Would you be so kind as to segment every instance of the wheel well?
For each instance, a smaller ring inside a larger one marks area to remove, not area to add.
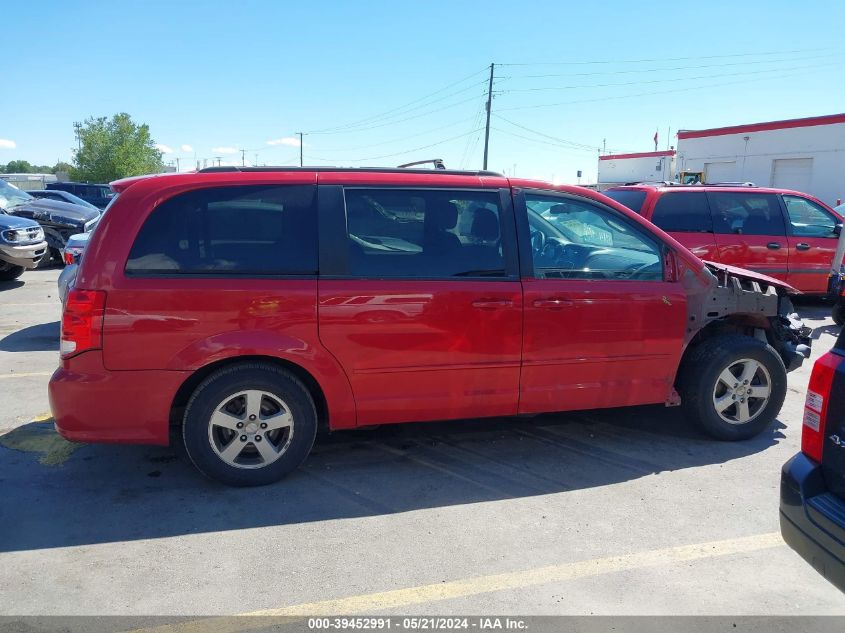
[[[261,362],[273,364],[291,373],[305,385],[314,401],[318,419],[318,430],[325,431],[329,429],[327,403],[323,392],[315,378],[302,367],[289,361],[273,357],[256,355],[258,356],[240,356],[211,363],[195,371],[180,387],[174,397],[170,410],[169,426],[172,430],[181,426],[185,408],[192,394],[199,384],[212,373],[222,368],[249,362]]]
[[[755,314],[749,315],[736,314],[723,319],[712,321],[695,333],[684,351],[684,358],[692,348],[709,339],[727,334],[743,334],[754,337],[754,330],[761,330],[768,331],[772,326],[765,317],[761,320],[760,316]]]

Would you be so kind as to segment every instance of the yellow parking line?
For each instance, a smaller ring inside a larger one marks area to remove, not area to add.
[[[257,625],[247,617],[318,616],[362,613],[369,614],[387,610],[506,590],[520,589],[555,582],[560,582],[612,573],[753,552],[783,545],[780,533],[774,532],[744,537],[674,547],[548,566],[520,571],[502,573],[374,593],[300,604],[273,609],[260,610],[229,617],[208,618],[139,630],[135,633],[197,633],[202,632],[231,633],[247,630]]]
[[[0,379],[18,378],[35,377],[47,377],[51,376],[53,372],[20,372],[18,373],[0,374]]]

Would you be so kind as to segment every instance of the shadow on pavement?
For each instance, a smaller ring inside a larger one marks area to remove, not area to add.
[[[656,473],[731,461],[764,450],[780,441],[783,424],[777,423],[755,439],[736,443],[716,442],[703,437],[687,425],[680,410],[655,406],[549,415],[528,419],[516,418],[386,426],[372,430],[340,432],[319,438],[308,461],[286,480],[270,486],[248,489],[228,488],[203,478],[174,448],[93,445],[66,452],[43,436],[47,423],[39,425],[34,449],[21,448],[27,441],[17,430],[15,450],[0,447],[0,523],[3,527],[0,551],[16,551],[175,536],[197,533],[390,514],[421,509],[559,493],[628,481]],[[49,460],[59,450],[60,459]]]
[[[10,290],[24,286],[24,281],[20,279],[10,281],[0,281],[0,292],[6,290]]]
[[[60,327],[60,321],[50,322],[27,327],[12,333],[0,339],[0,351],[10,352],[59,351]]]

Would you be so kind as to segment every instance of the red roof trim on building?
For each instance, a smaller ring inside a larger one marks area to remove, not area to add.
[[[684,139],[697,138],[764,131],[845,123],[845,113],[839,114],[769,122],[700,130],[682,130],[678,132],[678,139]]]
[[[599,160],[613,160],[618,159],[641,158],[671,156],[675,155],[675,150],[665,150],[667,151],[646,152],[622,154],[615,154],[599,156]]]

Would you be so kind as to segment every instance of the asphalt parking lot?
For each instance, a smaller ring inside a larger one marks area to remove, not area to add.
[[[678,409],[655,407],[541,416],[532,420],[504,419],[396,426],[321,437],[305,466],[282,483],[258,489],[231,489],[203,479],[174,448],[72,445],[53,433],[45,387],[57,363],[60,309],[55,284],[59,270],[29,271],[18,281],[0,286],[0,615],[138,614],[199,615],[256,613],[647,614],[845,615],[845,598],[781,542],[778,530],[779,467],[799,449],[802,405],[811,363],[790,375],[787,400],[777,424],[753,440],[740,443],[714,443],[687,426]],[[802,304],[799,312],[814,332],[813,359],[832,347],[836,330],[825,304]]]

